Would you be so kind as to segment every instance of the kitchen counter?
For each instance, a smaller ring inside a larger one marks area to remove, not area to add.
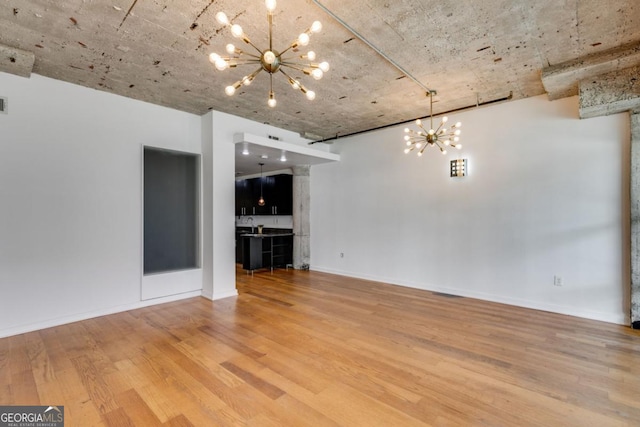
[[[291,232],[280,232],[282,233],[274,232],[269,232],[267,233],[243,233],[239,235],[242,237],[263,238],[275,237],[292,236],[295,234]]]
[[[239,235],[242,242],[242,260],[243,268],[249,272],[264,268],[269,268],[272,272],[274,267],[286,267],[292,265],[293,253],[293,232],[284,231],[280,232],[276,231],[270,231],[266,233],[243,233]]]

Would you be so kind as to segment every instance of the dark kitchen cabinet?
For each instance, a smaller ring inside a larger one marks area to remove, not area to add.
[[[280,175],[266,176],[245,180],[240,180],[236,181],[236,215],[240,216],[253,215],[292,215],[293,206],[292,197],[292,175],[284,174]],[[259,206],[258,203],[261,193],[265,200],[265,206]]]
[[[250,215],[254,214],[252,208],[254,204],[257,204],[257,198],[255,202],[253,200],[253,192],[251,182],[251,180],[236,180],[235,187],[235,210],[237,216]]]
[[[272,214],[277,215],[292,215],[293,207],[293,202],[292,175],[275,175],[275,185],[276,191],[274,195],[273,202],[271,203],[272,209]]]

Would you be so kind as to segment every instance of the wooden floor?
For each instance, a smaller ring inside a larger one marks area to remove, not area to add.
[[[65,405],[66,426],[412,426],[640,426],[640,333],[626,327],[313,272],[279,270],[252,275],[238,274],[239,297],[212,302],[203,298],[195,298],[42,330],[0,340],[0,405]]]

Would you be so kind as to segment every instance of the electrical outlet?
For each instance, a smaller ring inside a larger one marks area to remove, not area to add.
[[[562,277],[555,275],[554,276],[554,286],[561,287],[562,285]]]

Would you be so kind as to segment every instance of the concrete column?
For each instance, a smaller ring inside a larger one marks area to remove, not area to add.
[[[309,268],[310,256],[310,165],[296,166],[292,168],[293,172],[293,230],[294,234],[293,261],[293,267],[296,269],[301,269],[305,270]]]
[[[631,320],[633,329],[640,329],[640,112],[630,113],[631,123],[631,189],[630,193],[631,221]]]

